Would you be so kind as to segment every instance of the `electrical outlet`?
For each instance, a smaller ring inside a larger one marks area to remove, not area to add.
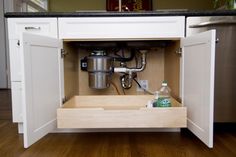
[[[137,85],[137,91],[141,92],[141,91],[145,91],[143,89],[148,90],[148,80],[138,80],[139,84],[141,85],[141,87],[143,87],[141,88]],[[142,88],[144,88],[142,89]]]

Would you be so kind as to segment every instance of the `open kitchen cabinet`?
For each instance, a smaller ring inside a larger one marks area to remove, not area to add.
[[[123,92],[120,83],[120,77],[124,74],[114,72],[111,81],[118,87],[119,94],[111,84],[109,88],[101,89],[94,89],[89,87],[89,83],[88,72],[81,70],[80,66],[81,59],[90,55],[90,54],[96,46],[91,45],[99,45],[99,43],[104,43],[117,46],[122,45],[127,42],[130,43],[125,47],[129,47],[129,45],[145,45],[140,49],[147,49],[146,58],[146,65],[145,70],[137,73],[136,80],[148,80],[149,84],[149,91],[156,91],[160,87],[163,80],[168,80],[168,83],[171,84],[172,88],[173,97],[178,98],[180,97],[179,89],[180,90],[179,84],[180,80],[180,54],[176,53],[180,46],[180,41],[128,41],[120,43],[120,41],[112,42],[89,42],[89,45],[87,42],[71,41],[64,41],[63,48],[66,54],[64,58],[64,85],[66,101],[76,95],[141,95],[149,95],[143,91],[137,91],[137,85],[134,80],[131,88],[124,91]],[[128,67],[136,67],[135,61],[135,57],[133,57],[132,61],[126,61]],[[129,48],[125,48],[126,52],[124,52],[127,59],[130,55]],[[113,67],[120,67],[120,62],[115,60]],[[115,55],[112,53],[118,50],[108,50],[108,56]],[[140,53],[136,51],[135,54],[138,58],[137,59],[140,64]],[[110,46],[108,48],[104,47],[97,49],[111,49]],[[80,44],[81,45],[88,45],[88,46],[81,48]],[[139,67],[142,65],[137,65]]]
[[[146,106],[149,100],[153,100],[154,96],[142,91],[137,91],[137,85],[134,80],[131,88],[126,90],[121,88],[120,77],[124,75],[120,73],[113,73],[110,87],[105,89],[93,89],[89,87],[88,76],[88,72],[85,72],[80,69],[80,60],[91,53],[91,46],[88,46],[90,50],[80,48],[79,46],[75,49],[76,45],[80,45],[78,41],[69,42],[64,41],[64,49],[67,54],[64,59],[64,88],[65,97],[67,101],[62,108],[58,109],[57,116],[58,128],[141,128],[175,128],[186,127],[186,107],[184,107],[174,99],[180,100],[180,55],[176,53],[180,46],[180,41],[141,41],[143,42],[133,41],[125,41],[131,45],[141,45],[140,43],[144,45],[154,45],[152,46],[145,46],[148,51],[146,55],[146,68],[141,72],[137,72],[137,80],[148,80],[149,84],[149,90],[154,92],[159,89],[163,80],[167,80],[172,90],[172,108],[159,108],[147,109]],[[134,59],[126,64],[130,67],[135,67]],[[114,68],[119,67],[119,62],[115,62]],[[137,51],[135,55],[141,55]],[[118,88],[119,94],[114,88]],[[120,41],[116,42],[119,46]],[[96,42],[90,44],[96,44]],[[143,46],[141,49],[145,49]]]
[[[146,70],[140,73],[138,79],[145,79],[149,80],[149,89],[154,91],[159,88],[162,80],[167,80],[173,94],[172,107],[168,108],[146,108],[147,101],[153,99],[154,97],[136,91],[136,86],[124,95],[115,96],[118,95],[112,87],[101,92],[88,89],[87,76],[87,72],[81,72],[78,65],[78,61],[85,52],[81,51],[74,45],[75,41],[71,42],[35,35],[27,34],[23,34],[22,40],[23,44],[21,52],[24,65],[23,70],[23,99],[24,147],[27,148],[48,133],[52,131],[57,127],[57,122],[59,128],[146,128],[176,128],[187,127],[209,147],[213,147],[213,107],[214,73],[215,37],[215,31],[208,31],[186,39],[170,40],[170,46],[158,49],[153,49],[147,55],[147,66]],[[61,50],[63,48],[69,54],[64,58],[61,57]],[[176,52],[180,47],[182,50],[181,58]],[[67,100],[63,105],[62,101],[66,96]],[[181,99],[181,103],[174,99]]]

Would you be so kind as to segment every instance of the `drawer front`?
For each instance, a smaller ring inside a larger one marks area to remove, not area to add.
[[[81,18],[58,18],[59,32],[59,38],[62,39],[87,40],[104,40],[115,39],[120,40],[118,39],[135,40],[148,39],[179,38],[184,37],[185,22],[185,18],[181,16],[174,17],[111,17]]]
[[[185,107],[172,107],[170,108],[156,108],[150,109],[146,108],[142,108],[138,110],[105,110],[101,108],[80,109],[72,108],[62,108],[57,110],[57,118],[58,128],[175,128],[186,127],[187,118],[186,109]]]
[[[27,32],[35,34],[47,36],[56,38],[58,37],[57,32],[57,18],[9,18],[8,21],[8,25],[9,39],[19,39],[22,32]]]
[[[13,122],[18,122],[16,123],[23,122],[22,113],[23,106],[22,105],[22,83],[20,82],[12,82],[11,87],[12,89],[11,93],[12,91],[12,108]]]

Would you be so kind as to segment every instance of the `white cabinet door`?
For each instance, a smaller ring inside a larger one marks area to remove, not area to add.
[[[214,92],[214,80],[215,58],[215,30],[212,30],[192,36],[182,40],[181,43],[182,49],[183,47],[182,62],[182,96],[183,103],[187,108],[187,128],[191,131],[210,148],[214,147],[213,146],[213,124]]]
[[[61,104],[61,64],[61,56],[60,50],[62,47],[62,43],[57,39],[30,34],[23,33],[22,39],[23,43],[21,51],[22,56],[23,70],[22,68],[23,75],[22,79],[23,87],[22,91],[23,97],[23,107],[24,139],[24,147],[27,148],[28,147],[56,128],[56,110]]]

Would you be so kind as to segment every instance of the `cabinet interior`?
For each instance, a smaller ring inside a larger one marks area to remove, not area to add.
[[[171,96],[179,101],[180,95],[180,55],[175,51],[179,50],[180,44],[180,40],[167,40],[165,41],[135,41],[130,43],[128,40],[126,44],[123,40],[122,43],[131,46],[144,48],[144,49],[148,47],[148,51],[146,60],[147,62],[145,70],[137,73],[137,80],[148,80],[148,89],[153,92],[157,91],[161,86],[162,81],[165,80],[168,82],[168,85],[171,89]],[[105,47],[112,47],[112,44],[118,44],[115,42],[92,42],[70,41],[64,41],[63,44],[64,49],[67,54],[64,59],[64,88],[66,100],[70,99],[74,96],[83,96],[114,95],[118,95],[117,91],[113,85],[111,84],[109,88],[100,90],[94,89],[89,88],[88,81],[88,72],[82,71],[80,67],[80,60],[91,53],[92,49],[96,49],[96,46]],[[123,92],[122,88],[120,84],[120,76],[118,73],[114,73],[112,77],[112,81],[118,89],[121,96],[126,95],[149,95],[143,91],[137,91],[137,85],[134,80],[131,88]],[[130,67],[135,66],[135,60],[126,63]],[[129,47],[124,49],[125,56],[127,55]],[[119,66],[119,63],[114,65]]]

